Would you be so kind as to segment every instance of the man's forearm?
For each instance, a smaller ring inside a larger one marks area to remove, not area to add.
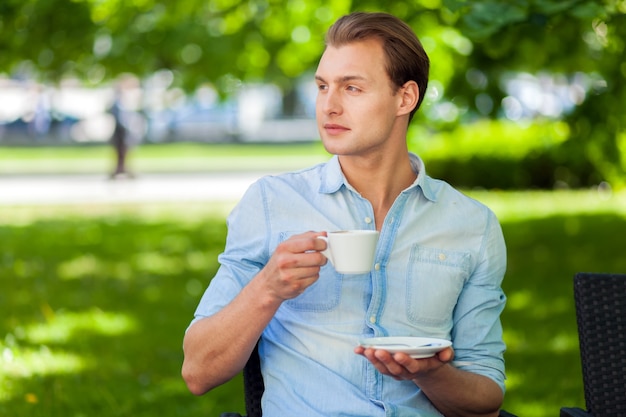
[[[499,386],[488,377],[460,370],[449,364],[427,375],[418,377],[413,380],[422,390],[439,411],[446,417],[496,417],[503,400],[503,393]]]
[[[242,369],[260,336],[264,329],[275,313],[277,307],[265,302],[254,290],[251,282],[232,302],[219,312],[195,323],[188,330],[183,341],[184,357],[182,372],[183,378],[191,392],[197,395],[203,394],[211,389],[228,381]]]

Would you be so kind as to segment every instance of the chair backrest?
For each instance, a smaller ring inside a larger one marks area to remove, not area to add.
[[[262,417],[261,400],[264,390],[264,382],[260,368],[260,360],[258,352],[258,343],[254,349],[243,370],[245,403],[247,416],[245,417]]]
[[[598,417],[626,416],[626,274],[577,273],[574,278],[574,294],[582,365],[584,392],[587,411]]]

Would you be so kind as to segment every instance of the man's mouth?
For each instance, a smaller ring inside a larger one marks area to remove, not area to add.
[[[350,129],[344,126],[338,124],[334,124],[328,123],[323,125],[324,129],[328,134],[335,135],[343,133],[350,130]]]

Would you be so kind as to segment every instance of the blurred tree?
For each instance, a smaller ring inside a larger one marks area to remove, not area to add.
[[[322,1],[252,0],[184,0],[173,2],[161,0],[140,0],[129,2],[114,0],[4,0],[0,6],[0,49],[2,53],[0,71],[30,72],[44,79],[55,80],[71,74],[94,84],[128,72],[143,76],[162,69],[174,70],[178,82],[188,89],[194,89],[203,82],[213,82],[223,91],[228,91],[232,80],[269,80],[281,82],[295,77],[311,67],[323,49],[322,36],[334,17],[349,11],[350,2],[338,0],[324,6]]]
[[[70,75],[95,85],[129,71],[142,77],[163,69],[171,71],[177,84],[189,91],[204,83],[212,83],[225,95],[234,90],[241,81],[271,81],[288,93],[297,77],[313,68],[323,49],[323,35],[330,24],[339,16],[353,10],[382,10],[391,12],[406,20],[416,29],[432,59],[430,100],[445,102],[446,106],[434,106],[421,114],[439,128],[452,127],[473,118],[506,116],[508,93],[506,80],[522,72],[581,81],[584,88],[574,100],[575,106],[557,117],[566,117],[571,136],[549,157],[569,168],[559,169],[561,179],[575,185],[610,177],[616,182],[626,174],[626,130],[622,107],[626,101],[624,45],[626,37],[626,0],[413,0],[336,0],[332,2],[305,0],[3,0],[0,4],[0,72],[51,81]]]
[[[476,113],[496,117],[502,116],[507,93],[501,82],[514,73],[546,74],[570,84],[568,99],[576,105],[558,117],[563,117],[569,126],[569,139],[554,149],[548,157],[558,166],[552,171],[553,180],[576,186],[598,183],[603,180],[610,180],[614,185],[626,185],[626,118],[622,109],[626,99],[626,0],[518,0],[509,2],[454,0],[444,0],[444,5],[457,16],[458,29],[473,42],[473,50],[462,63],[466,70],[456,71],[447,92],[450,97],[457,96]],[[489,98],[490,106],[481,108],[483,94]]]

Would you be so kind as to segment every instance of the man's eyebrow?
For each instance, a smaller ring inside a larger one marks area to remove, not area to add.
[[[335,81],[337,83],[343,83],[356,80],[364,81],[366,78],[362,76],[358,75],[346,75],[348,76],[344,76],[336,78]],[[326,81],[323,77],[319,75],[315,75],[315,80],[326,83]]]

